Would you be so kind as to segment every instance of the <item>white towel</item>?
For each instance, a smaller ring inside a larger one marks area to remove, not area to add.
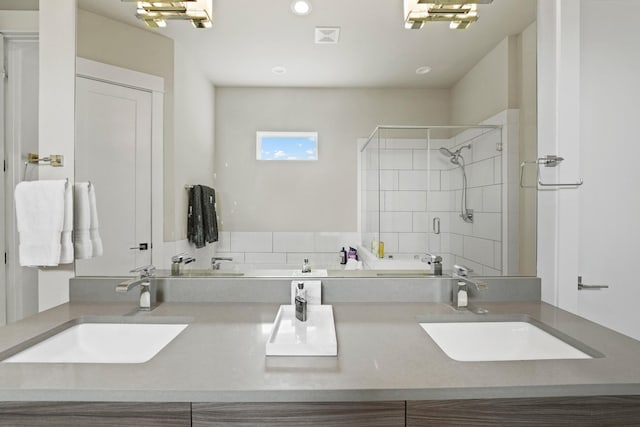
[[[60,264],[68,264],[73,262],[74,258],[74,251],[72,239],[73,219],[73,195],[72,186],[67,182],[65,186],[64,199],[64,215],[63,226],[61,236],[61,247]]]
[[[92,245],[92,256],[95,257],[103,255],[103,248],[101,238],[99,234],[99,226],[97,208],[95,190],[95,186],[90,183],[88,187],[88,191],[90,212],[90,237]]]
[[[88,190],[89,184],[85,182],[83,183],[76,183],[74,187],[74,246],[76,259],[84,259],[92,257],[92,244],[90,234],[90,211],[89,194]]]
[[[66,180],[45,180],[41,181],[20,182],[16,187],[15,194],[16,216],[20,242],[19,247],[19,261],[21,266],[55,266],[59,264],[61,252],[61,235],[64,221],[65,191]]]

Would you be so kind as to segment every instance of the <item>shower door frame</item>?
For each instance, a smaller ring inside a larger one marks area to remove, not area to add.
[[[362,237],[364,231],[362,222],[361,173],[362,163],[361,156],[369,144],[381,130],[425,130],[427,134],[427,146],[430,144],[432,130],[493,129],[501,131],[501,149],[502,153],[501,164],[502,177],[501,206],[502,217],[501,232],[502,249],[501,254],[502,276],[517,274],[519,266],[519,204],[517,195],[519,191],[519,178],[518,115],[518,109],[508,109],[489,119],[483,124],[467,125],[377,125],[368,138],[358,138],[358,231]],[[486,124],[486,123],[494,120],[497,124]],[[378,235],[381,228],[378,224]]]

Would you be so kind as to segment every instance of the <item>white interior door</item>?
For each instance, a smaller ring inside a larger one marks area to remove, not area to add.
[[[581,1],[581,65],[580,70],[581,90],[580,165],[585,184],[579,189],[579,221],[580,235],[578,273],[587,285],[609,285],[608,289],[578,291],[578,313],[582,316],[640,340],[640,311],[636,308],[640,297],[640,286],[637,282],[638,248],[640,241],[640,224],[637,219],[640,208],[640,168],[636,165],[640,155],[637,124],[640,119],[640,86],[637,82],[640,71],[640,52],[637,47],[640,34],[633,17],[640,15],[640,2],[632,0],[594,1]],[[626,14],[613,16],[607,12],[612,8],[624,8]]]
[[[99,257],[76,261],[76,276],[127,276],[134,267],[151,264],[151,132],[152,116],[150,92],[85,78],[79,76],[76,80],[76,133],[75,172],[76,182],[89,181],[95,186],[101,236],[105,254]]]

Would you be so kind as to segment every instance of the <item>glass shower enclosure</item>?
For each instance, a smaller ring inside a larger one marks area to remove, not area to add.
[[[454,264],[465,264],[481,275],[501,275],[503,259],[503,181],[502,177],[503,157],[502,126],[492,125],[471,126],[378,126],[368,138],[359,141],[359,223],[361,235],[361,253],[367,269],[422,270],[431,268],[423,259],[427,252],[442,256],[444,269],[451,269]]]

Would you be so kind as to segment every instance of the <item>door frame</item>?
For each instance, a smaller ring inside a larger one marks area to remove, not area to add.
[[[151,129],[151,263],[157,266],[161,261],[162,251],[164,215],[164,161],[163,138],[164,116],[164,78],[157,76],[99,62],[80,57],[76,57],[76,77],[79,77],[151,92],[151,112],[152,116]]]
[[[17,184],[24,180],[24,160],[28,151],[37,151],[38,140],[29,139],[22,131],[24,124],[32,122],[34,117],[25,116],[19,111],[26,105],[20,88],[25,84],[25,55],[22,47],[36,46],[39,50],[39,35],[35,33],[9,33],[0,38],[4,50],[2,54],[6,62],[3,67],[3,104],[0,110],[5,109],[0,114],[3,118],[2,135],[2,154],[6,169],[3,175],[1,200],[4,217],[2,224],[2,237],[6,259],[1,269],[3,281],[1,300],[4,306],[0,311],[0,322],[11,323],[38,312],[38,270],[21,267],[18,260],[19,239],[15,215],[14,190]],[[38,169],[30,169],[30,179],[38,179]],[[38,115],[36,103],[35,108],[35,119]]]
[[[6,258],[7,244],[5,236],[5,211],[6,207],[5,202],[5,195],[6,173],[3,173],[0,177],[0,209],[3,213],[3,219],[0,223],[0,240],[3,244],[5,256],[5,262],[0,262],[0,326],[7,324],[7,316],[6,265]],[[6,172],[5,146],[6,142],[5,137],[5,101],[6,72],[4,45],[4,35],[0,33],[0,162],[2,162],[4,172]]]

